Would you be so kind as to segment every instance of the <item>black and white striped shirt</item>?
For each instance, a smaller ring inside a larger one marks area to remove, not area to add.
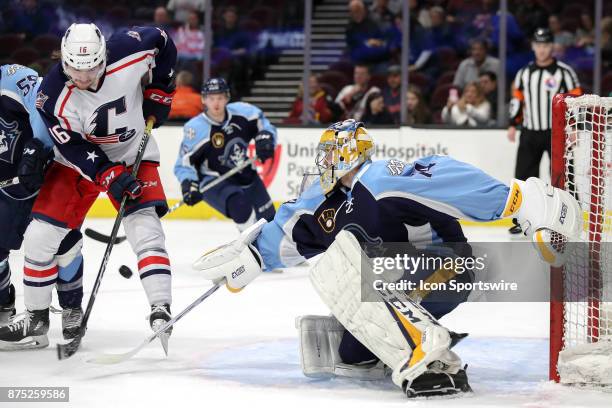
[[[570,66],[562,62],[555,60],[551,64],[545,67],[539,67],[533,61],[518,71],[513,84],[513,100],[511,104],[511,125],[521,124],[526,129],[540,131],[551,129],[552,117],[552,97],[559,93],[569,93],[581,94],[580,84],[577,75]],[[522,112],[522,123],[520,120]]]

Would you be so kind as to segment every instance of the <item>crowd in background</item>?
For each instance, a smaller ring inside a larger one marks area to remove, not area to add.
[[[507,63],[503,68],[498,59],[499,5],[497,0],[410,0],[410,49],[408,63],[410,87],[407,93],[407,120],[409,124],[443,123],[458,126],[492,126],[497,116],[497,79],[504,72],[509,85],[514,74],[532,58],[529,39],[536,27],[548,27],[554,35],[555,56],[575,68],[585,90],[591,90],[594,54],[593,1],[511,0],[507,23]],[[52,63],[51,52],[59,48],[59,38],[72,22],[94,21],[108,39],[117,28],[135,25],[155,25],[166,29],[177,45],[179,57],[177,82],[180,90],[178,117],[203,109],[197,97],[202,74],[205,40],[202,28],[205,0],[115,0],[111,6],[92,0],[8,0],[0,3],[0,63],[16,62],[31,66],[44,74]],[[342,57],[325,72],[310,78],[310,105],[307,109],[313,123],[327,123],[347,117],[354,117],[371,124],[397,125],[400,119],[401,57],[402,23],[401,0],[347,0],[346,48]],[[230,84],[234,99],[248,95],[255,80],[262,78],[267,66],[275,60],[275,51],[268,47],[256,47],[254,34],[264,29],[302,28],[303,24],[303,2],[276,0],[228,0],[214,2],[213,27],[212,74],[224,76]],[[612,2],[604,2],[604,17],[602,21],[603,93],[612,92]],[[301,88],[285,123],[301,123],[303,108]],[[315,0],[315,7],[325,0]]]

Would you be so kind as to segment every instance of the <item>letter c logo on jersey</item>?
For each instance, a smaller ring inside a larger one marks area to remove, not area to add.
[[[330,233],[334,230],[335,226],[335,208],[330,208],[332,209],[327,209],[322,212],[318,217],[318,221],[324,232]]]

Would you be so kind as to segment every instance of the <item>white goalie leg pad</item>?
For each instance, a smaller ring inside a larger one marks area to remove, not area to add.
[[[400,388],[405,381],[410,382],[425,372],[433,369],[455,375],[461,367],[461,361],[457,355],[449,350],[451,339],[448,330],[443,327],[424,309],[406,297],[399,294],[387,294],[378,302],[361,302],[361,249],[355,237],[347,231],[342,231],[337,235],[336,239],[311,270],[310,280],[320,296],[341,324],[385,364],[393,369],[392,379]]]
[[[339,348],[345,329],[334,316],[324,316],[308,315],[299,317],[295,320],[298,331],[300,346],[300,359],[302,370],[305,376],[315,378],[327,378],[335,376],[341,376],[364,380],[379,380],[390,374],[382,361],[366,364],[347,364],[343,363],[339,354]]]

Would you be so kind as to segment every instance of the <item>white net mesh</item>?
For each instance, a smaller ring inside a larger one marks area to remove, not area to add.
[[[584,372],[593,369],[591,358],[605,348],[608,355],[612,354],[612,149],[612,98],[604,98],[594,95],[587,95],[577,98],[567,98],[564,158],[565,162],[565,189],[574,195],[583,209],[585,222],[582,239],[585,244],[576,246],[575,256],[571,256],[564,268],[564,351],[560,354],[559,373],[563,382],[607,383],[605,377],[609,375],[608,381],[612,384],[612,368],[610,361],[602,367],[603,371],[596,374]],[[582,359],[575,356],[589,355],[589,348],[594,352],[588,358]],[[577,381],[581,376],[583,381]]]

